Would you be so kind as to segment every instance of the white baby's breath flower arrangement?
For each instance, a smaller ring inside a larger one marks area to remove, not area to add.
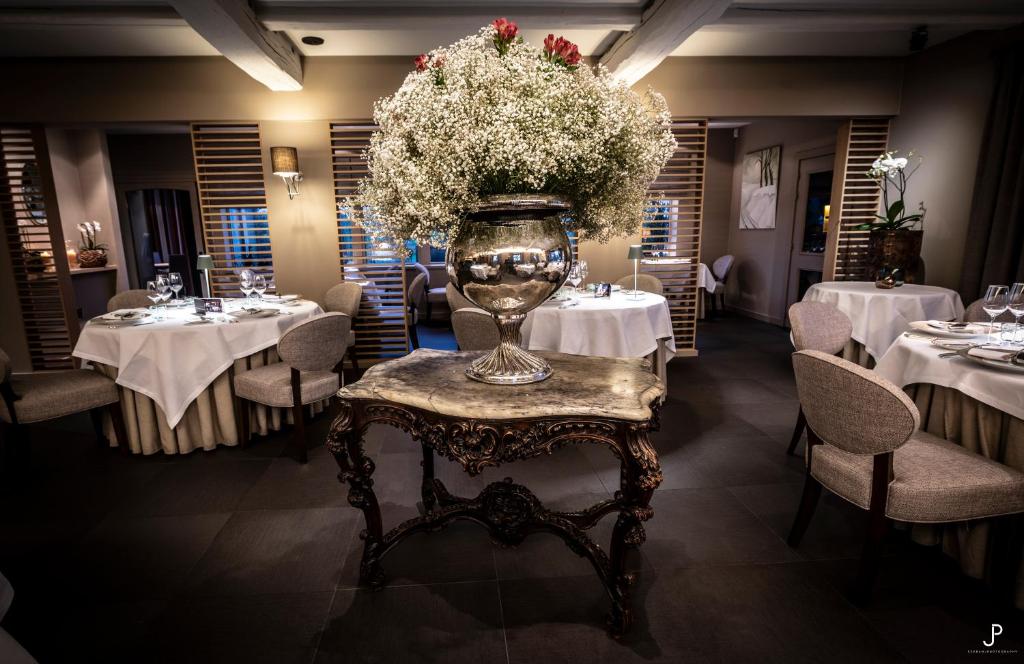
[[[658,93],[638,95],[600,66],[595,70],[581,64],[577,47],[566,40],[549,35],[542,50],[523,42],[514,23],[499,19],[470,37],[418,57],[415,68],[394,95],[377,101],[373,118],[380,129],[373,134],[366,156],[370,175],[360,183],[358,195],[345,204],[361,210],[365,224],[377,235],[444,246],[485,195],[552,193],[572,201],[574,207],[566,226],[598,241],[634,232],[642,219],[648,196],[646,191],[675,149],[666,102]]]

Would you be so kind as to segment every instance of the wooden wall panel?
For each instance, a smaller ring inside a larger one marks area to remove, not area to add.
[[[79,328],[60,218],[58,213],[45,133],[42,128],[0,127],[0,222],[12,265],[12,275],[1,277],[14,279],[32,370],[62,369],[72,367],[71,353],[78,336]],[[5,312],[5,315],[16,316],[17,312]]]
[[[867,253],[869,231],[857,230],[857,226],[874,220],[879,209],[880,193],[875,182],[866,175],[877,156],[887,149],[890,120],[886,118],[854,118],[841,127],[837,141],[836,164],[830,215],[831,219],[824,262],[824,281],[856,281],[873,280],[874,276],[868,274]]]
[[[205,249],[212,256],[215,267],[210,273],[211,293],[214,297],[240,297],[236,274],[246,268],[267,275],[274,272],[267,209],[260,130],[258,122],[242,123],[192,123],[191,130],[193,152]]]
[[[338,121],[330,123],[330,135],[335,197],[339,207],[337,212],[339,255],[343,279],[363,284],[363,296],[355,325],[357,358],[371,361],[402,356],[408,352],[409,342],[406,324],[407,293],[403,258],[398,247],[392,247],[368,233],[361,223],[362,211],[344,207],[346,198],[356,193],[359,181],[368,174],[364,152],[369,145],[370,136],[376,127],[371,121]]]
[[[643,222],[641,239],[644,257],[640,270],[657,277],[663,282],[672,318],[677,354],[681,356],[696,355],[696,323],[698,311],[698,291],[697,280],[699,263],[707,134],[707,119],[678,119],[673,121],[672,130],[679,146],[651,187],[649,206]]]

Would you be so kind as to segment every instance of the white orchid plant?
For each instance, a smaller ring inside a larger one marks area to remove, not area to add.
[[[369,175],[361,181],[357,195],[342,204],[343,211],[358,210],[371,233],[402,241],[412,239],[443,247],[465,221],[467,215],[486,195],[552,193],[572,201],[573,209],[566,226],[600,242],[636,231],[649,198],[647,190],[675,149],[667,104],[658,93],[637,94],[599,65],[595,71],[583,64],[576,45],[550,34],[540,50],[522,41],[515,23],[500,18],[476,34],[416,58],[415,67],[395,94],[375,103],[374,120],[378,126],[366,153]]]
[[[882,195],[884,216],[876,213],[877,221],[860,225],[859,230],[893,230],[908,229],[923,221],[925,209],[922,202],[917,213],[906,214],[905,193],[909,179],[922,163],[922,158],[911,151],[904,157],[899,155],[898,151],[888,151],[883,153],[873,162],[871,167],[867,172],[867,176],[876,181]]]
[[[97,242],[97,234],[101,229],[99,222],[95,221],[81,223],[76,226],[80,234],[81,242],[79,246],[79,250],[105,251],[106,245]]]

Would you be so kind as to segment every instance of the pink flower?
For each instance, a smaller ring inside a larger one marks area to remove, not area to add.
[[[419,54],[414,60],[416,71],[421,72],[426,71],[429,58],[428,58],[427,54]]]
[[[518,27],[516,23],[509,21],[503,17],[495,20],[492,24],[497,31],[496,40],[503,43],[509,43],[518,35]]]
[[[544,51],[546,59],[553,62],[560,62],[568,66],[573,67],[577,65],[581,60],[581,56],[576,45],[561,37],[555,38],[553,34],[549,34],[544,41]]]
[[[434,68],[441,68],[445,65],[445,60],[444,56],[437,56],[430,65]]]

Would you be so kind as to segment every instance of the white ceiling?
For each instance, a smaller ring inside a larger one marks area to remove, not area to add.
[[[556,0],[524,2],[489,0],[449,0],[437,2],[413,2],[409,0],[256,0],[256,15],[271,29],[284,31],[306,56],[334,56],[413,55],[449,43],[502,15],[519,22],[527,40],[538,44],[549,31],[576,42],[585,55],[601,55],[619,35],[639,24],[647,0]],[[973,30],[1006,28],[1024,21],[1024,0],[736,0],[718,22],[700,29],[672,53],[678,56],[898,56],[908,54],[910,30],[919,25],[929,26],[929,46]],[[206,56],[218,53],[174,12],[167,0],[0,0],[0,57],[89,57]],[[306,46],[299,40],[305,35],[321,36],[326,42],[320,46]]]

